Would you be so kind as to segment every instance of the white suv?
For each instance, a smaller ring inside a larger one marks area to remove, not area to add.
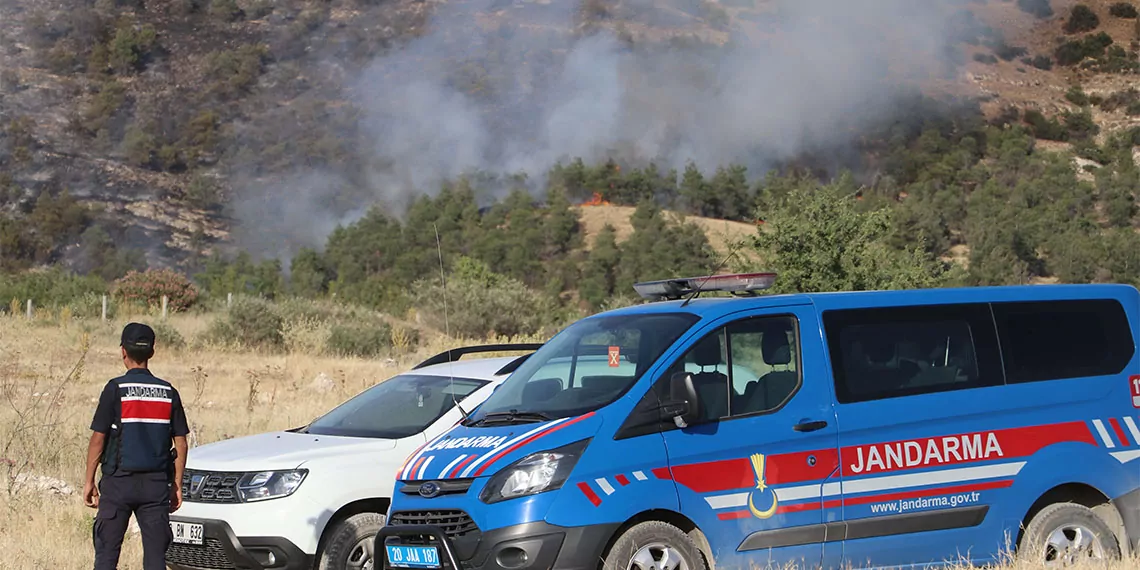
[[[170,517],[174,541],[165,555],[168,566],[175,570],[211,569],[338,570],[372,568],[373,538],[384,522],[399,467],[422,444],[450,428],[486,398],[539,344],[506,344],[458,348],[438,355],[355,396],[304,427],[216,442],[191,449],[182,483],[184,505]],[[527,355],[456,361],[466,353],[528,351]]]

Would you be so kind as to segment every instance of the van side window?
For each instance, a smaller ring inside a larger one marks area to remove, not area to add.
[[[988,305],[906,307],[829,311],[823,315],[836,383],[837,398],[842,404],[918,394],[999,385],[1003,382]]]
[[[1069,301],[994,303],[993,309],[1001,342],[1008,384],[1116,374],[1120,373],[1132,358],[1136,346],[1123,307],[1115,300],[1077,300]]]
[[[800,381],[795,326],[793,317],[761,317],[736,321],[707,335],[686,352],[665,374],[663,381],[682,370],[691,374],[700,399],[702,412],[699,422],[705,422],[774,410],[783,405],[798,388]]]

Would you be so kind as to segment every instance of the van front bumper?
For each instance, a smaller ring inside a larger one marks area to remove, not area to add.
[[[170,570],[209,570],[232,569],[257,570],[309,570],[313,564],[313,557],[303,552],[288,539],[281,537],[237,537],[228,524],[220,520],[171,516],[171,521],[203,524],[203,545],[172,543],[166,552],[165,559]]]
[[[374,556],[378,570],[405,570],[390,564],[385,545],[428,545],[438,547],[441,570],[527,570],[538,569],[569,570],[597,570],[604,550],[618,527],[619,523],[571,527],[562,527],[539,521],[490,530],[482,532],[476,541],[452,540],[441,527],[426,525],[385,525],[376,537]]]

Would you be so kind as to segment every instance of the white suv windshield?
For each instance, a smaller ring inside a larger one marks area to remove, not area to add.
[[[389,438],[395,439],[411,436],[425,429],[453,407],[456,400],[460,401],[488,382],[483,380],[422,375],[406,374],[393,377],[352,398],[314,421],[299,432],[313,434],[358,437]]]
[[[649,313],[593,317],[581,320],[565,329],[548,342],[525,362],[505,383],[500,386],[465,424],[471,426],[487,426],[511,423],[539,421],[582,414],[613,402],[631,388],[670,345],[698,320],[697,316],[687,313]]]

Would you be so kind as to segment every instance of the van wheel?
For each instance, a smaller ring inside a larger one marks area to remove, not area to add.
[[[704,560],[693,540],[690,536],[675,526],[659,521],[646,521],[633,526],[620,536],[610,549],[604,560],[604,570],[707,570]]]
[[[385,522],[385,515],[369,512],[355,514],[340,521],[330,530],[328,541],[321,555],[318,568],[322,570],[371,570],[375,567],[374,546],[374,539]]]
[[[1065,567],[1075,565],[1086,559],[1117,560],[1121,559],[1121,551],[1115,535],[1105,522],[1090,509],[1076,503],[1056,503],[1046,507],[1036,514],[1027,526],[1019,557],[1034,565],[1042,564],[1046,567]]]

